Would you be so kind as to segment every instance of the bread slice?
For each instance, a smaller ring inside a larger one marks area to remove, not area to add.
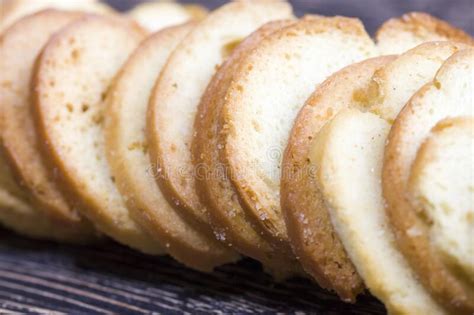
[[[429,42],[420,45],[399,56],[399,58],[376,73],[365,91],[359,91],[360,97],[364,98],[367,105],[367,109],[376,114],[390,123],[392,123],[400,111],[413,94],[425,84],[432,80],[437,71],[445,60],[453,54],[461,49],[469,47],[463,44],[451,42]]]
[[[72,1],[58,0],[6,0],[0,3],[0,33],[10,26],[16,21],[23,17],[45,9],[74,10],[79,10],[87,12],[103,14],[108,14],[114,12],[111,8],[105,4],[94,0],[76,0]]]
[[[285,1],[273,1],[259,0],[257,1],[239,1],[231,2],[214,11],[204,20],[186,37],[172,54],[163,70],[151,96],[148,117],[148,131],[150,150],[156,168],[157,180],[169,202],[190,220],[194,220],[203,231],[210,231],[209,220],[204,205],[200,202],[196,192],[194,179],[195,173],[191,159],[191,144],[193,133],[193,122],[200,99],[217,68],[241,40],[261,25],[270,20],[291,17],[291,8]]]
[[[331,89],[322,87],[316,91],[303,108],[295,122],[284,157],[282,167],[285,171],[282,177],[281,200],[294,249],[301,258],[307,271],[314,275],[327,274],[332,283],[345,287],[347,282],[337,271],[340,266],[350,267],[350,262],[329,220],[329,215],[323,199],[312,177],[307,175],[311,170],[307,158],[312,141],[321,127],[337,113],[333,104],[350,104],[355,98],[360,106],[391,121],[389,115],[396,115],[413,93],[432,78],[444,60],[464,45],[445,42],[423,44],[383,66],[374,64],[374,69],[367,68],[365,74],[359,76],[359,71],[350,70],[346,76],[354,75],[348,84],[339,83],[340,88],[333,93],[326,91]],[[326,241],[312,242],[308,238],[309,230],[317,235],[313,238]],[[374,76],[369,80],[370,71],[375,71]],[[345,82],[341,79],[333,79],[337,82]],[[338,98],[339,102],[333,102],[332,98]],[[348,90],[346,86],[353,87]]]
[[[186,265],[202,271],[211,271],[214,267],[224,263],[235,261],[238,255],[215,239],[213,235],[207,235],[200,232],[179,216],[166,200],[155,182],[149,157],[145,131],[146,123],[146,114],[149,97],[156,79],[170,54],[184,37],[192,30],[195,25],[191,23],[165,29],[152,35],[137,48],[120,72],[109,92],[107,101],[108,107],[105,119],[106,149],[109,163],[118,188],[122,194],[133,218],[145,229],[175,258]]]
[[[421,45],[405,53],[375,72],[370,81],[365,83],[366,85],[352,92],[362,110],[371,112],[381,119],[384,119],[385,123],[390,124],[403,106],[415,91],[432,79],[444,60],[464,46],[447,42],[434,42]],[[412,305],[407,302],[400,301],[398,295],[391,295],[387,289],[392,282],[383,283],[381,279],[374,281],[377,277],[367,272],[366,268],[370,268],[370,261],[366,265],[359,255],[368,256],[359,251],[355,250],[359,247],[354,247],[358,242],[355,236],[350,237],[347,231],[340,221],[338,221],[338,235],[342,236],[342,241],[355,258],[357,267],[369,288],[393,309],[401,309],[403,304]],[[329,213],[337,215],[345,207],[349,207],[349,203],[337,204],[338,201],[347,201],[348,198],[341,200],[344,196],[344,190],[337,195],[333,186],[324,198],[326,204],[331,204]],[[373,207],[368,209],[376,209],[379,203],[377,194],[364,195],[364,205]],[[348,184],[355,196],[361,196],[366,187],[360,191],[346,178]],[[320,166],[321,171],[327,174],[338,171],[334,169],[324,169]],[[359,173],[358,178],[365,183],[371,182]],[[358,224],[345,217],[344,222],[348,224]],[[357,203],[345,211],[356,211]],[[360,137],[360,133],[353,133],[354,138]],[[366,216],[366,221],[370,223],[369,219],[375,217]],[[327,178],[326,185],[333,185]],[[377,132],[373,132],[372,137],[376,138]],[[379,152],[379,156],[383,157],[383,152]],[[377,163],[372,167],[377,170]],[[339,206],[334,206],[333,202]],[[371,192],[377,191],[372,189]]]
[[[342,109],[331,121],[326,124],[316,137],[309,157],[315,170],[315,179],[320,188],[330,214],[333,225],[347,252],[370,291],[384,303],[390,314],[445,314],[419,282],[408,263],[398,250],[384,208],[381,183],[382,164],[385,141],[391,125],[373,113],[365,113],[357,109]]]
[[[286,278],[300,272],[298,263],[293,256],[287,257],[281,257],[273,247],[267,242],[262,237],[254,228],[240,205],[233,188],[220,160],[220,155],[222,148],[218,146],[217,122],[224,102],[226,92],[233,79],[233,74],[246,55],[258,46],[263,39],[282,28],[296,22],[292,20],[283,20],[266,23],[237,46],[226,61],[218,70],[207,87],[199,105],[194,124],[195,131],[192,146],[192,150],[194,166],[199,171],[196,177],[196,188],[200,199],[206,207],[211,219],[212,225],[218,239],[234,248],[241,253],[262,262],[265,269],[278,279]]]
[[[353,106],[361,106],[361,101],[357,92],[369,84],[371,78],[376,71],[392,61],[396,57],[379,57],[351,65],[333,74],[317,88],[299,112],[289,137],[288,144],[285,150],[282,163],[281,198],[282,209],[293,249],[301,262],[306,271],[326,287],[335,290],[344,300],[353,301],[363,287],[362,281],[357,272],[332,226],[328,210],[321,192],[315,182],[314,171],[308,158],[313,141],[320,129],[336,115],[340,110]]]
[[[0,71],[2,75],[0,81],[0,113],[2,122],[0,132],[1,143],[3,147],[5,156],[13,170],[18,184],[25,190],[37,211],[49,217],[53,225],[68,227],[77,234],[83,234],[97,235],[91,223],[84,219],[69,205],[64,197],[60,192],[56,182],[41,157],[38,141],[30,108],[31,102],[30,82],[36,58],[52,34],[84,15],[79,13],[51,10],[45,10],[21,19],[2,34],[0,41]]]
[[[284,221],[280,210],[279,193],[281,153],[286,142],[293,118],[301,106],[316,86],[334,71],[357,60],[365,59],[375,53],[375,46],[359,21],[340,17],[331,18],[307,17],[298,22],[265,38],[259,46],[246,57],[239,67],[227,92],[219,123],[221,129],[220,133],[224,164],[228,169],[232,183],[241,199],[241,203],[253,223],[267,240],[284,255],[292,255]]]
[[[106,114],[104,101],[112,80],[130,54],[144,37],[143,29],[122,19],[90,16],[69,25],[51,38],[38,58],[33,79],[33,110],[44,158],[48,160],[58,172],[62,188],[73,200],[77,208],[87,217],[96,224],[97,228],[118,241],[147,253],[158,254],[164,250],[140,228],[131,217],[118,191],[106,160],[104,142],[103,121]]]
[[[411,168],[408,187],[412,199],[412,203],[420,213],[425,215],[432,225],[429,233],[435,249],[440,255],[445,264],[464,275],[470,282],[474,282],[474,223],[472,219],[474,215],[474,171],[473,167],[474,133],[474,117],[465,117],[449,118],[439,121],[420,147]]]
[[[207,15],[207,11],[205,8],[198,5],[183,5],[178,3],[165,1],[155,1],[151,2],[144,2],[137,5],[129,11],[126,14],[138,22],[143,27],[151,31],[156,31],[173,25],[177,25],[185,22],[195,20],[197,21],[202,19]]]
[[[422,43],[432,41],[451,41],[465,43],[470,45],[474,45],[474,39],[468,34],[444,21],[425,13],[417,12],[410,12],[398,18],[392,18],[385,22],[378,30],[376,34],[376,38],[379,50],[381,54],[397,54],[402,53]]]
[[[396,233],[398,246],[407,258],[425,286],[437,300],[456,314],[471,314],[474,310],[474,289],[470,281],[445,264],[430,238],[430,230],[432,226],[425,216],[416,210],[407,197],[410,169],[416,157],[416,153],[432,129],[439,121],[449,117],[464,116],[472,116],[473,109],[472,78],[474,63],[474,49],[467,49],[456,53],[445,62],[436,75],[432,82],[420,89],[410,100],[396,119],[389,135],[385,152],[383,174],[383,193],[387,203],[387,209],[391,223]]]

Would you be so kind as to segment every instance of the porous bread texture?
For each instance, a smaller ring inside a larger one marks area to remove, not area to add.
[[[376,72],[367,87],[357,91],[357,95],[364,105],[364,109],[384,119],[387,123],[391,124],[406,103],[416,91],[428,82],[430,82],[440,67],[446,59],[464,47],[465,45],[446,42],[430,42],[418,46],[401,55],[392,62]],[[375,199],[372,201],[375,206]],[[382,151],[378,154],[382,156]]]
[[[195,171],[191,159],[191,145],[193,133],[193,123],[200,99],[213,75],[219,66],[240,41],[261,25],[270,20],[292,17],[291,8],[285,1],[238,1],[228,3],[214,11],[205,19],[189,34],[185,38],[171,55],[158,80],[151,97],[148,116],[148,134],[152,163],[156,165],[157,180],[164,194],[172,205],[190,220],[194,220],[203,231],[210,231],[209,220],[204,205],[200,202],[195,189]]]
[[[322,211],[312,211],[318,207],[314,204],[321,204],[322,196],[318,191],[311,176],[306,176],[311,170],[307,159],[308,149],[314,136],[323,125],[317,122],[325,122],[338,112],[333,110],[327,111],[327,107],[315,104],[325,103],[321,93],[315,92],[301,111],[294,124],[284,156],[282,165],[281,196],[281,203],[293,249],[308,272],[318,279],[320,284],[325,280],[333,278],[332,282],[337,284],[336,279],[339,279],[339,284],[341,288],[347,287],[346,277],[339,277],[339,266],[351,267],[351,263],[331,225],[327,211],[322,206]],[[444,33],[446,38],[451,38],[468,43],[472,43],[472,38],[444,22],[423,13],[411,13],[399,18],[390,20],[381,27],[377,33],[377,41],[378,51],[386,54],[400,52],[423,42],[438,38]],[[361,90],[354,94],[361,104],[367,103],[367,95],[364,89],[368,82],[356,79],[348,86],[358,86]],[[403,85],[405,79],[399,81],[410,95],[420,86],[414,85]],[[336,95],[345,95],[353,90],[343,87]],[[409,96],[400,103],[399,107],[404,105]],[[333,106],[338,103],[329,98]],[[342,99],[351,100],[352,95]],[[408,77],[408,81],[417,81]],[[368,86],[376,87],[375,83]],[[384,108],[379,106],[380,112]],[[353,275],[352,279],[359,279]],[[353,267],[345,270],[351,271]]]
[[[305,270],[316,279],[323,287],[334,289],[345,301],[354,301],[357,294],[363,290],[363,283],[332,226],[322,193],[317,185],[313,169],[308,158],[313,140],[321,128],[341,110],[353,106],[362,106],[356,92],[368,85],[375,71],[392,61],[395,57],[389,56],[371,59],[348,66],[332,75],[317,87],[300,111],[294,123],[283,158],[282,167],[281,194],[281,205],[292,246],[295,253],[299,258]]]
[[[150,31],[157,31],[167,27],[187,22],[193,20],[201,20],[207,15],[207,9],[197,5],[189,7],[178,3],[154,1],[155,2],[144,2],[137,5],[126,13],[130,17],[139,23],[141,26]]]
[[[443,62],[465,45],[446,42],[433,42],[420,45],[401,55],[391,62],[377,70],[366,85],[353,91],[354,97],[361,111],[368,111],[390,124],[404,105],[417,90],[432,79]],[[403,307],[404,302],[400,302],[397,290],[392,292],[388,291],[393,283],[389,279],[373,281],[378,277],[366,272],[368,267],[359,256],[356,265],[358,271],[362,270],[361,274],[370,290],[380,297],[395,314],[398,310],[403,313],[407,313],[407,309]],[[354,250],[354,244],[357,245],[358,239],[349,237],[344,231],[344,226],[339,222],[338,235],[342,237],[345,248],[352,248],[352,255],[368,255]],[[373,206],[372,210],[382,212],[383,208],[376,208],[379,203],[377,198],[383,199],[376,194],[365,195],[367,204]],[[344,197],[343,190],[339,196],[332,190],[329,196],[325,196],[326,202],[331,204],[331,199],[335,202]],[[352,187],[354,195],[361,194],[366,190],[359,191],[357,187],[350,183],[347,177],[348,187]],[[340,208],[333,206],[330,212],[331,216],[337,215]],[[366,176],[373,179],[373,173],[366,172]],[[356,211],[357,203],[349,211]],[[378,152],[378,156],[383,157],[383,150]],[[364,178],[363,183],[369,182],[360,174],[359,178]],[[372,136],[376,139],[378,133],[374,132]],[[408,280],[407,287],[413,287]],[[411,275],[407,270],[404,275]],[[403,280],[407,283],[407,276]],[[377,169],[376,163],[373,169]],[[332,172],[328,170],[326,174]],[[346,217],[345,222],[349,222]],[[404,286],[399,284],[399,288]]]
[[[44,158],[53,166],[52,170],[57,170],[61,188],[69,195],[75,207],[95,224],[98,229],[121,243],[144,252],[154,254],[160,254],[164,251],[132,219],[116,187],[105,157],[103,122],[106,113],[104,101],[112,80],[130,54],[144,37],[144,31],[134,24],[119,18],[95,17],[85,17],[71,24],[57,33],[49,40],[37,61],[33,79],[33,112]]]
[[[328,274],[338,277],[337,269],[340,265],[345,266],[350,266],[348,257],[344,253],[342,246],[329,221],[329,215],[325,207],[323,199],[312,177],[306,175],[311,172],[307,157],[309,148],[312,140],[324,123],[330,120],[339,110],[332,104],[351,104],[357,101],[358,106],[367,108],[375,113],[383,112],[398,113],[392,108],[401,108],[416,90],[431,79],[444,60],[463,46],[449,43],[430,43],[422,45],[418,48],[406,53],[390,63],[371,70],[367,66],[365,76],[358,76],[358,71],[349,71],[353,76],[352,81],[340,83],[342,91],[330,92],[330,88],[322,88],[316,91],[303,108],[295,122],[283,160],[283,175],[282,179],[281,200],[294,250],[302,259],[303,267],[315,274],[323,274],[323,270],[329,271],[332,266],[337,268]],[[347,280],[340,278],[341,287],[347,286]],[[375,71],[374,75],[371,79],[369,71]],[[333,98],[338,98],[339,102],[332,102]],[[325,241],[315,242],[312,238]],[[409,82],[408,86],[399,82]],[[340,263],[346,261],[345,265]],[[346,88],[351,85],[351,89]]]
[[[410,12],[400,17],[390,19],[383,24],[378,30],[376,34],[377,47],[382,55],[389,54],[397,54],[402,53],[424,42],[437,41],[449,41],[465,43],[470,45],[474,45],[474,40],[470,35],[446,22],[428,14],[420,12]]]
[[[447,118],[437,123],[418,150],[416,157],[412,165],[408,185],[413,204],[419,212],[427,218],[431,225],[429,233],[435,249],[441,255],[444,262],[453,269],[467,276],[474,283],[474,168],[473,164],[474,148],[474,117],[467,117]]]
[[[331,217],[331,221],[347,252],[370,291],[384,303],[390,314],[445,314],[417,279],[415,274],[397,247],[384,208],[381,179],[383,155],[386,137],[390,129],[390,124],[376,115],[368,112],[364,113],[358,109],[344,109],[325,125],[315,138],[309,157],[314,168],[316,180],[322,192]]]
[[[461,49],[468,48],[465,44],[443,41],[445,42],[432,42],[424,43],[413,48],[400,55],[398,58],[375,73],[369,84],[364,88],[358,91],[358,96],[365,105],[366,109],[393,124],[393,122],[400,111],[405,105],[414,93],[424,85],[432,80],[438,70],[446,59]]]
[[[114,11],[107,5],[96,0],[6,0],[0,3],[0,33],[4,31],[16,21],[26,16],[45,9],[72,10],[77,10],[94,13],[103,14],[109,14]]]
[[[144,41],[140,45],[130,57],[117,76],[107,98],[107,115],[105,119],[106,150],[109,163],[118,188],[122,194],[133,218],[173,256],[179,261],[188,266],[203,271],[211,271],[214,267],[237,259],[237,255],[218,241],[212,236],[201,233],[181,217],[168,203],[155,182],[149,157],[145,130],[148,100],[157,77],[170,54],[184,37],[192,30],[195,25],[191,23],[180,26],[165,29],[152,35]]]
[[[196,187],[200,200],[206,207],[210,217],[211,223],[217,238],[221,241],[245,255],[260,261],[266,271],[271,273],[277,280],[304,273],[299,270],[300,266],[293,256],[287,257],[279,255],[276,250],[257,233],[240,204],[235,191],[225,171],[222,167],[220,156],[222,149],[218,144],[218,121],[227,90],[233,79],[233,74],[247,54],[257,47],[264,38],[284,27],[296,23],[292,20],[281,20],[267,23],[247,37],[244,41],[240,43],[214,75],[203,96],[199,105],[194,124],[195,133],[192,145],[192,154],[194,166],[200,170],[196,180]]]
[[[35,61],[41,50],[48,40],[55,32],[84,15],[80,13],[51,10],[47,10],[22,18],[0,36],[0,73],[2,73],[0,80],[0,108],[1,124],[0,133],[1,143],[5,156],[15,175],[17,184],[21,186],[28,195],[33,207],[39,209],[35,211],[49,217],[44,220],[52,220],[51,226],[58,225],[74,230],[76,234],[84,233],[83,239],[88,233],[90,238],[97,234],[91,223],[81,217],[73,210],[59,190],[53,176],[49,171],[41,156],[33,119],[31,115],[31,93],[30,84]]]
[[[335,71],[347,65],[375,54],[375,47],[359,20],[340,17],[329,18],[317,17],[305,17],[300,21],[265,38],[245,59],[240,65],[226,94],[219,125],[224,164],[228,169],[231,181],[241,201],[242,206],[263,237],[284,255],[290,255],[291,251],[284,221],[281,213],[279,196],[281,155],[286,143],[293,119],[315,87]]]
[[[472,93],[474,58],[474,49],[466,49],[456,53],[447,60],[439,70],[433,80],[417,92],[413,96],[397,117],[390,132],[385,152],[382,180],[383,184],[383,194],[387,203],[387,210],[391,224],[395,231],[398,246],[420,278],[423,284],[440,303],[453,313],[460,314],[471,314],[474,310],[474,287],[472,281],[467,277],[461,275],[444,261],[430,238],[430,223],[422,212],[416,211],[416,207],[410,202],[408,184],[411,167],[416,158],[417,151],[430,133],[431,129],[440,121],[446,118],[461,116],[472,116],[473,110],[473,97]]]
[[[379,115],[391,123],[393,122],[400,111],[416,91],[425,84],[431,81],[442,64],[446,59],[461,49],[465,48],[468,46],[447,42],[433,42],[420,45],[402,55],[393,62],[378,72],[374,77],[368,89],[369,110]]]

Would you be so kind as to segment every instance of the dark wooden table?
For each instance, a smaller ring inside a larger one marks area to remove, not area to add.
[[[30,240],[16,236],[0,228],[0,314],[22,313],[115,314],[309,314],[386,314],[383,305],[370,295],[361,296],[357,304],[351,305],[340,302],[336,296],[323,290],[308,280],[295,279],[282,283],[276,283],[261,271],[259,264],[249,259],[244,260],[238,264],[225,266],[210,274],[203,274],[189,270],[167,257],[148,257],[111,243],[95,247],[78,247]],[[356,16],[361,18],[371,33],[387,18],[414,10],[426,11],[443,18],[474,35],[474,0],[297,0],[291,1],[299,15],[310,13]],[[138,2],[133,0],[109,0],[114,7],[123,10]],[[224,2],[220,0],[198,1],[212,8]]]
[[[385,314],[384,307],[374,298],[369,295],[361,296],[356,305],[342,304],[336,296],[303,279],[293,279],[283,283],[276,283],[261,271],[259,264],[249,259],[234,265],[223,266],[211,274],[205,274],[189,270],[168,257],[149,257],[130,250],[113,243],[95,247],[77,247],[44,242],[33,241],[16,236],[4,230],[0,230],[0,313],[12,311],[34,313],[55,311],[78,314],[108,313],[129,314],[274,314]]]

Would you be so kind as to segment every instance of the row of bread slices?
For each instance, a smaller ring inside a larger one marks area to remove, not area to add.
[[[33,237],[73,242],[94,242],[100,238],[96,230],[146,254],[169,254],[189,267],[205,271],[236,260],[242,255],[256,259],[277,278],[305,274],[350,302],[367,287],[394,314],[469,314],[473,312],[472,223],[472,138],[473,38],[445,22],[418,12],[387,21],[378,31],[374,43],[359,20],[353,18],[312,16],[295,19],[288,3],[279,0],[234,1],[218,8],[199,22],[191,22],[149,34],[126,19],[115,16],[101,17],[72,12],[45,10],[21,19],[2,33],[0,41],[0,133],[5,162],[0,163],[0,221],[9,228]]]
[[[172,0],[156,0],[139,4],[123,14],[139,23],[141,26],[149,31],[156,31],[165,27],[182,23],[192,20],[201,20],[207,13],[207,9],[199,5],[191,4],[180,4]],[[86,12],[106,15],[119,14],[115,10],[106,4],[97,0],[0,0],[0,33],[6,29],[19,19],[25,16],[39,11],[45,9],[52,8],[62,10],[79,10]]]

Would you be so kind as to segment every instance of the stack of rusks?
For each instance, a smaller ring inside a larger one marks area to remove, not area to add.
[[[98,243],[109,237],[122,244],[151,255],[170,255],[188,267],[205,272],[247,256],[261,262],[264,270],[279,280],[294,276],[306,276],[351,303],[367,289],[385,304],[390,314],[472,314],[474,310],[474,41],[472,37],[444,21],[423,13],[411,13],[386,21],[372,39],[357,18],[310,15],[296,19],[288,2],[275,0],[232,1],[209,13],[199,6],[184,6],[170,2],[149,3],[121,15],[95,0],[2,0],[0,24],[0,223],[9,229],[34,238],[80,244]]]

